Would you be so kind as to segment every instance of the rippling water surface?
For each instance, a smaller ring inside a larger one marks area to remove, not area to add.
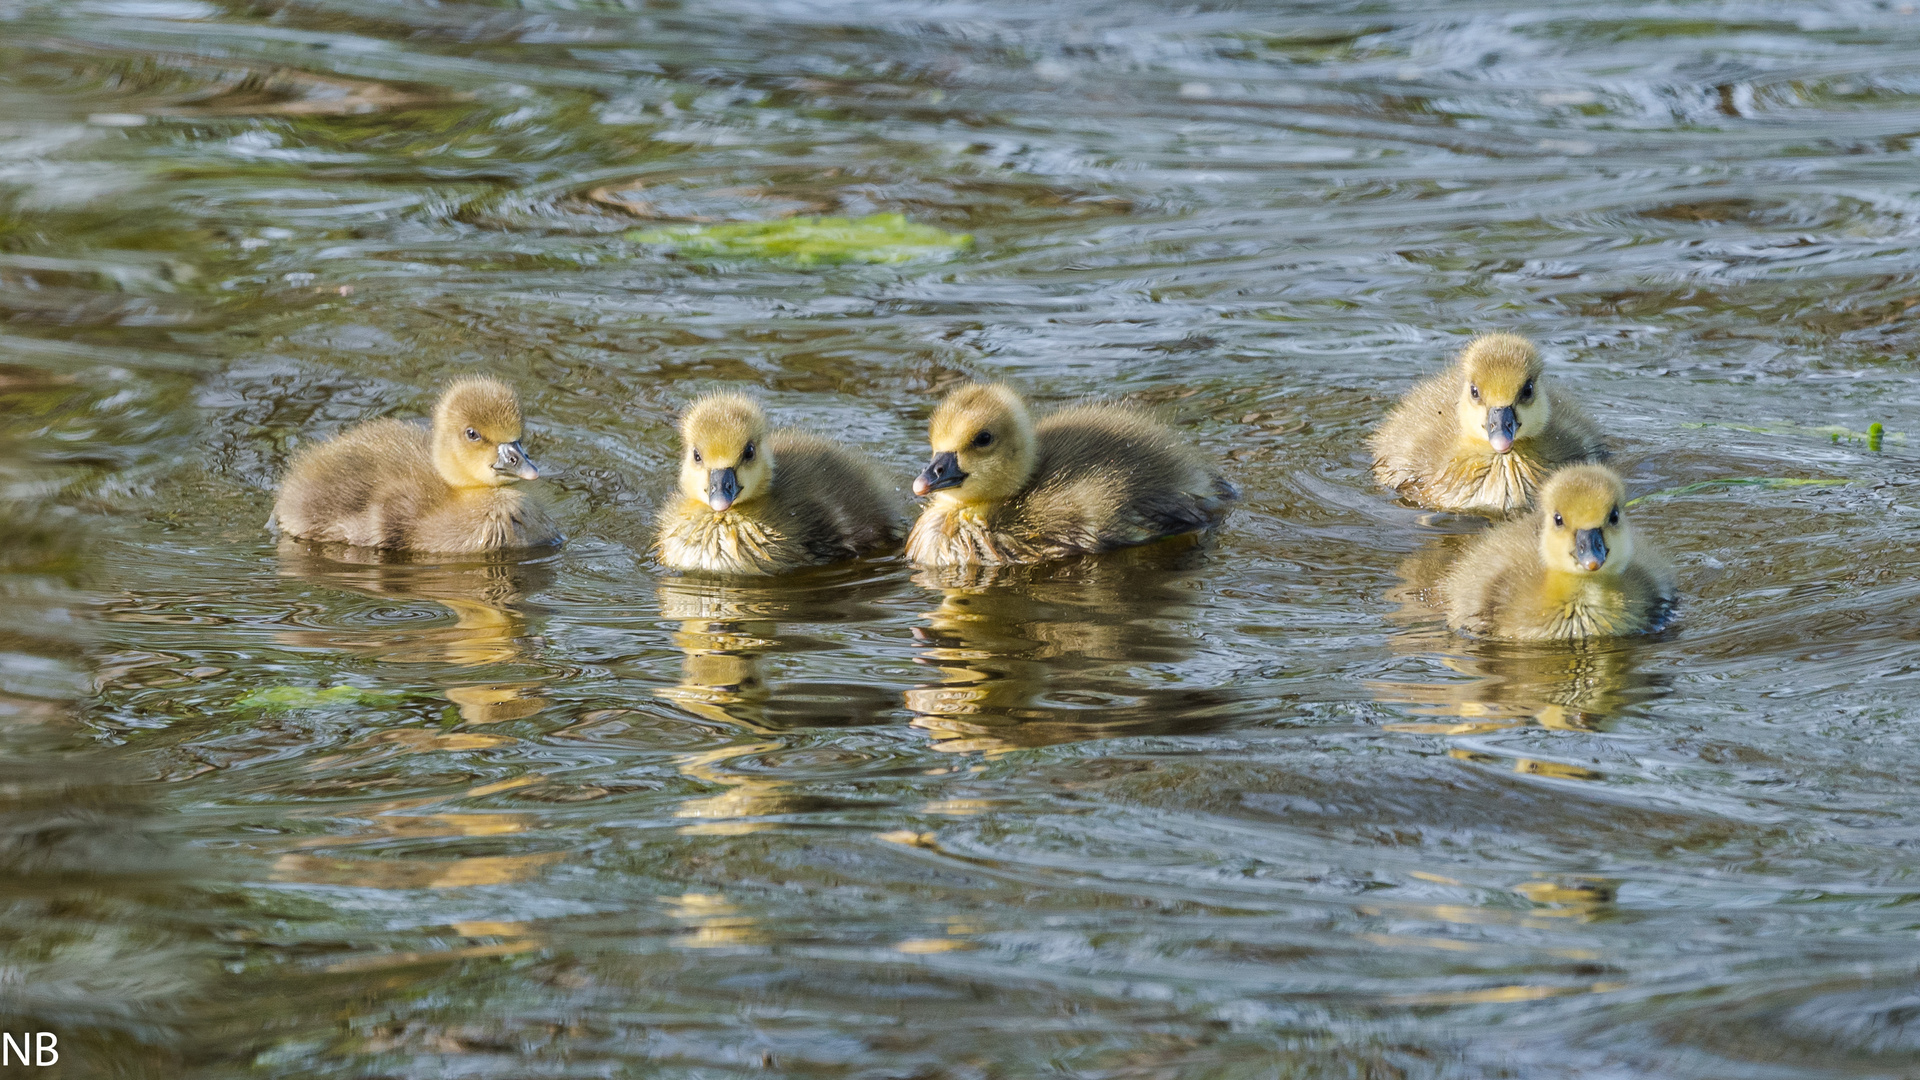
[[[1920,1074],[1920,590],[1913,429],[1920,404],[1920,13],[1897,3],[1262,3],[229,0],[0,0],[0,910],[0,1015],[7,1029],[57,1031],[65,1076],[1528,1077],[1902,1077]],[[675,410],[706,386],[752,387],[778,418],[847,434],[909,480],[938,395],[967,376],[1010,378],[1045,403],[1103,394],[1156,406],[1229,464],[1247,503],[1208,543],[963,581],[920,575],[891,557],[755,585],[668,576],[647,555],[649,509],[669,483]],[[1679,626],[1655,639],[1572,648],[1502,647],[1459,640],[1404,590],[1474,523],[1402,507],[1371,488],[1361,439],[1392,398],[1482,329],[1529,333],[1619,444],[1644,531],[1675,555],[1686,598]],[[569,543],[557,554],[480,563],[366,563],[276,543],[261,527],[291,448],[370,416],[420,416],[449,377],[479,369],[517,384]],[[627,236],[662,223],[799,215],[892,213],[975,237],[969,251],[885,267],[694,259]],[[1799,486],[1688,486],[1730,476],[1819,479]]]

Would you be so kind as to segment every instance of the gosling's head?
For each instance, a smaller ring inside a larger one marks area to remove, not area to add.
[[[1548,569],[1573,574],[1619,574],[1631,564],[1634,554],[1634,533],[1624,515],[1626,487],[1620,477],[1608,467],[1597,465],[1574,465],[1553,473],[1538,495],[1541,514],[1540,553]]]
[[[1013,390],[999,384],[969,384],[954,391],[935,409],[930,425],[931,462],[912,484],[916,497],[941,493],[940,497],[962,504],[979,504],[1002,500],[1016,493],[1027,482],[1035,465],[1035,444],[1032,422],[1024,402]]]
[[[1488,444],[1497,453],[1508,453],[1516,442],[1544,432],[1549,418],[1549,401],[1542,387],[1544,365],[1535,347],[1525,339],[1511,334],[1490,334],[1474,339],[1460,355],[1458,365],[1463,377],[1456,411],[1463,434]]]
[[[760,404],[743,395],[727,393],[703,397],[681,418],[680,429],[684,446],[679,476],[681,493],[719,513],[767,494],[773,479],[773,457],[766,445],[768,421]]]
[[[496,487],[518,479],[535,480],[540,474],[522,445],[523,417],[515,392],[499,380],[479,375],[456,380],[442,393],[433,412],[433,451],[436,469],[447,482],[456,487]]]

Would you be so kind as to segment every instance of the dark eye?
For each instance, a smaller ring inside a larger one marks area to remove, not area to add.
[[[1469,386],[1470,394],[1473,400],[1478,401],[1481,395],[1477,385],[1471,384]]]
[[[1608,524],[1613,525],[1618,525],[1620,518],[1619,510],[1616,506],[1610,512],[1608,520]]]
[[[464,432],[466,438],[471,442],[479,442],[480,436],[474,428],[467,427]]]
[[[1527,402],[1531,400],[1534,394],[1535,390],[1534,382],[1530,380],[1523,385],[1518,400],[1522,402]]]
[[[698,464],[703,462],[703,458],[701,453],[697,448],[692,450],[692,459],[694,463]]]
[[[755,447],[750,441],[745,447],[741,456],[741,462],[747,462],[752,461],[755,456]]]
[[[989,431],[983,430],[976,435],[972,440],[971,445],[976,448],[983,448],[989,445],[993,442],[993,434]]]
[[[1564,526],[1563,516],[1557,512],[1553,516],[1553,523],[1556,528],[1559,528]]]

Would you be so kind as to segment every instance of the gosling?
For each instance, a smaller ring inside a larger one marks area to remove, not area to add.
[[[540,476],[522,445],[524,419],[515,393],[501,381],[483,376],[456,380],[442,393],[433,411],[431,430],[395,418],[371,421],[297,454],[287,471],[268,524],[293,537],[370,548],[458,554],[546,546],[563,538],[540,502],[506,485]]]
[[[1669,620],[1676,600],[1673,571],[1664,558],[1640,542],[1624,515],[1625,487],[1619,476],[1604,465],[1577,465],[1555,472],[1540,491],[1540,507],[1527,516],[1498,526],[1467,548],[1439,585],[1451,627],[1491,637],[1541,641],[1638,634],[1658,630]]]
[[[683,417],[680,427],[684,447],[677,493],[662,510],[656,549],[660,561],[673,570],[739,575],[766,575],[848,560],[898,543],[900,532],[892,497],[870,460],[823,437],[790,428],[770,432],[760,404],[739,394],[719,394],[699,400]]]
[[[1544,364],[1531,342],[1512,334],[1489,334],[1470,342],[1452,369],[1418,384],[1404,397],[1369,440],[1378,482],[1423,507],[1438,510],[1508,513],[1529,507],[1542,480],[1560,465],[1606,460],[1608,453],[1597,425],[1563,392],[1544,376]]]
[[[907,550],[910,560],[925,567],[1040,562],[1120,548],[1210,528],[1222,519],[1239,493],[1200,452],[1158,421],[1128,408],[1100,405],[1068,408],[1034,423],[1023,400],[1006,386],[971,384],[954,391],[936,410],[930,423],[931,462],[912,484],[915,496],[932,496],[909,535]]]

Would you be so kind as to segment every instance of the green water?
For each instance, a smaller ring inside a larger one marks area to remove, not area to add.
[[[1905,1077],[1920,1075],[1920,589],[1913,429],[1920,412],[1920,13],[1896,3],[1268,4],[306,0],[0,0],[0,1030],[57,1032],[61,1064],[20,1076],[1017,1078]],[[752,388],[775,415],[866,446],[908,487],[939,395],[979,376],[1011,379],[1043,404],[1100,394],[1153,405],[1226,463],[1245,504],[1208,543],[955,583],[884,558],[748,586],[665,576],[648,556],[650,509],[672,482],[676,410],[710,386]],[[1678,626],[1654,639],[1523,649],[1460,640],[1401,591],[1473,525],[1398,505],[1371,486],[1362,439],[1393,398],[1485,329],[1528,333],[1617,444],[1643,535],[1675,556],[1684,597]],[[520,388],[564,549],[470,565],[347,563],[277,546],[262,526],[291,449],[370,416],[420,417],[449,378],[495,372]],[[645,241],[663,229],[887,214],[973,240],[889,262],[807,260]]]

